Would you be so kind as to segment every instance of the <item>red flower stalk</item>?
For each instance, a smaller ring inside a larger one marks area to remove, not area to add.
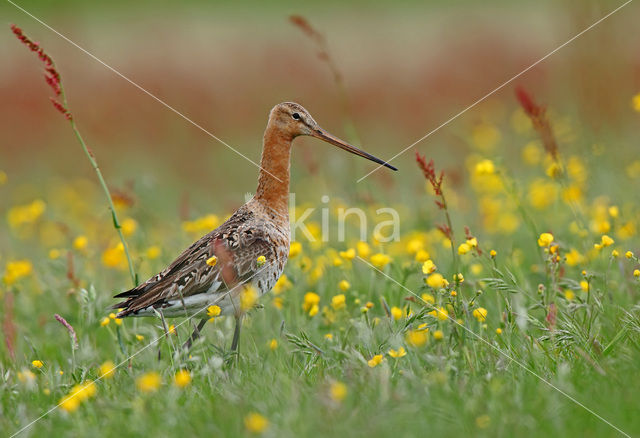
[[[36,52],[39,58],[45,65],[45,81],[53,91],[56,97],[61,97],[64,102],[64,97],[62,94],[61,78],[55,67],[54,63],[52,59],[37,42],[32,41],[23,33],[22,29],[13,24],[10,25],[12,31],[21,43],[28,47],[31,51]],[[69,120],[73,119],[72,118],[71,114],[64,104],[55,98],[50,98],[55,108]]]
[[[68,332],[72,343],[72,349],[75,350],[79,348],[78,340],[77,337],[76,333],[74,329],[63,317],[58,314],[54,314],[54,318],[67,329]]]
[[[551,303],[549,306],[548,312],[545,319],[549,327],[551,331],[555,328],[557,317],[557,308],[555,304],[556,303]]]
[[[457,264],[457,255],[455,249],[455,240],[451,218],[447,207],[447,203],[442,188],[444,173],[442,170],[438,177],[436,174],[434,162],[432,159],[427,163],[426,158],[422,156],[416,151],[416,161],[424,176],[428,180],[432,187],[437,198],[435,201],[436,205],[445,212],[446,224],[437,225],[437,227],[450,242],[451,246],[454,272],[457,272],[456,268]]]
[[[290,15],[289,20],[293,25],[297,27],[306,35],[315,42],[317,49],[317,55],[319,59],[327,64],[333,75],[336,83],[341,93],[346,108],[348,109],[346,95],[345,84],[344,86],[342,75],[336,64],[330,55],[328,45],[326,39],[322,33],[315,29],[305,17],[300,15]]]
[[[436,174],[434,162],[432,159],[427,163],[426,158],[422,156],[416,151],[416,160],[420,169],[421,169],[424,176],[429,182],[431,185],[437,198],[434,202],[441,210],[444,210],[447,220],[447,224],[438,225],[438,228],[445,236],[453,242],[453,235],[451,223],[447,209],[447,204],[442,189],[444,173],[442,170],[438,177]]]
[[[554,160],[557,160],[558,156],[558,148],[552,128],[546,112],[546,107],[535,103],[530,93],[520,86],[517,86],[515,90],[516,97],[518,101],[527,115],[531,119],[534,128],[540,136],[546,151],[551,155]]]
[[[429,181],[433,188],[436,196],[442,196],[442,191],[441,189],[444,173],[445,172],[441,171],[439,177],[436,177],[435,169],[433,160],[430,160],[428,164],[424,156],[421,157],[419,153],[416,150],[416,160],[426,179]],[[441,209],[445,207],[442,205],[438,204]]]

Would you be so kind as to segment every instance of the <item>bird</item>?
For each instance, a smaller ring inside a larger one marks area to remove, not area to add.
[[[236,323],[230,351],[237,351],[243,315],[247,312],[241,304],[242,295],[250,286],[260,296],[270,291],[284,271],[290,248],[289,200],[290,158],[293,140],[300,136],[311,136],[395,171],[396,167],[342,140],[323,129],[300,104],[284,101],[271,109],[264,134],[257,189],[254,196],[231,215],[227,221],[192,244],[164,269],[140,285],[114,296],[123,300],[112,306],[118,310],[117,317],[144,316],[181,317],[196,315],[216,305],[220,315],[233,315]],[[199,335],[208,319],[204,315],[186,344],[188,348]]]

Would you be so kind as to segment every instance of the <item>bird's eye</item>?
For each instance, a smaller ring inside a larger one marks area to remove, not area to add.
[[[300,120],[301,117],[300,117],[299,113],[293,113],[292,115],[293,119],[298,120]]]

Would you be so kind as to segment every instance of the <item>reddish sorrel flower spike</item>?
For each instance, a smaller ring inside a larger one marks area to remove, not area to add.
[[[558,156],[558,148],[549,119],[546,113],[546,107],[536,104],[530,93],[520,86],[517,86],[515,90],[516,97],[525,112],[531,120],[534,128],[540,136],[546,151],[551,155],[554,160],[557,160]]]
[[[423,155],[422,157],[416,150],[416,160],[426,179],[429,181],[433,188],[436,196],[442,196],[442,191],[441,189],[444,173],[445,172],[441,171],[439,177],[436,177],[435,168],[433,160],[430,160],[427,164],[426,159]],[[439,205],[442,209],[444,207]]]
[[[28,47],[31,51],[36,52],[39,58],[45,65],[45,80],[57,98],[50,98],[55,108],[69,120],[73,119],[72,118],[71,114],[64,104],[57,99],[60,96],[64,102],[64,97],[62,94],[61,78],[55,67],[54,63],[52,59],[37,42],[34,42],[23,33],[22,29],[14,24],[10,25],[12,31],[21,43]]]

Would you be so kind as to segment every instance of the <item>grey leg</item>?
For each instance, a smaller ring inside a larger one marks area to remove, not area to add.
[[[238,347],[240,335],[240,331],[242,322],[242,316],[237,316],[235,317],[236,321],[233,339],[232,342],[231,349],[234,353],[238,351]]]
[[[197,327],[195,327],[193,332],[189,339],[187,340],[183,346],[183,348],[188,350],[191,346],[194,341],[200,336],[200,333],[207,321],[207,319],[202,319],[199,323]]]

